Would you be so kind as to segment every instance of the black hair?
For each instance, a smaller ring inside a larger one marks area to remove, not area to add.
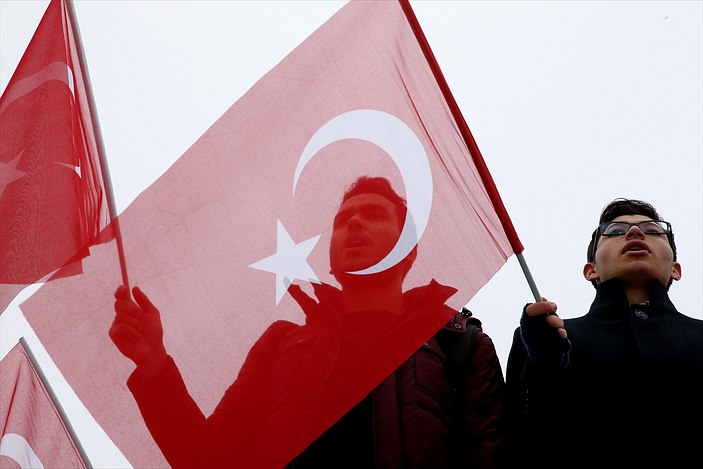
[[[342,199],[342,204],[352,197],[360,194],[371,193],[380,195],[390,201],[396,209],[399,220],[404,220],[407,212],[407,204],[406,200],[396,193],[389,180],[383,177],[361,176],[353,182],[345,192]]]
[[[642,215],[656,221],[664,221],[653,205],[647,202],[635,199],[617,198],[606,205],[600,216],[599,225],[592,234],[590,242],[587,249],[587,262],[595,262],[595,255],[596,247],[601,235],[600,230],[600,224],[612,221],[616,218],[626,215]],[[673,260],[676,261],[677,257],[677,252],[673,232],[667,232],[667,238],[673,252]],[[593,281],[594,287],[597,282]]]
[[[383,177],[373,177],[364,175],[356,179],[347,189],[344,193],[342,200],[342,204],[351,198],[357,195],[370,193],[379,195],[390,201],[394,206],[401,225],[403,224],[407,213],[407,203],[405,199],[395,192],[389,180]],[[403,275],[406,275],[414,262],[417,252],[417,246],[415,246],[405,259],[410,259],[405,264]]]

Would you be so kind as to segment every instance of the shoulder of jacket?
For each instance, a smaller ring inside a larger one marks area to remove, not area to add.
[[[290,321],[284,320],[277,320],[270,324],[269,326],[255,343],[263,342],[269,340],[281,340],[285,336],[300,331],[304,326],[299,325]]]

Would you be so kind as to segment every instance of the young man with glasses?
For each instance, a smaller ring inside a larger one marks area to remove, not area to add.
[[[605,207],[589,244],[583,274],[596,288],[596,297],[585,316],[563,320],[557,316],[555,303],[546,300],[526,305],[515,333],[506,371],[513,451],[517,462],[528,467],[669,467],[673,468],[700,467],[703,438],[703,321],[678,312],[667,294],[673,281],[682,278],[671,224],[663,221],[652,204],[637,200],[616,199]]]

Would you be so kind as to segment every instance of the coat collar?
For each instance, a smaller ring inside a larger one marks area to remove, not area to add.
[[[613,278],[599,284],[596,289],[596,296],[591,306],[590,311],[595,311],[607,309],[626,309],[630,307],[622,281],[618,278]],[[650,290],[651,293],[649,301],[649,305],[664,309],[673,312],[677,311],[670,299],[667,292],[666,287],[656,280],[652,280]]]

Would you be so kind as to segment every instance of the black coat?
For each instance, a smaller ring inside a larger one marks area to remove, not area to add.
[[[703,321],[679,313],[671,302],[663,285],[653,281],[651,299],[647,304],[630,306],[619,279],[613,279],[599,284],[595,299],[588,313],[582,317],[564,320],[571,347],[560,357],[563,341],[555,337],[556,331],[545,325],[544,317],[528,318],[524,313],[520,328],[516,329],[506,371],[509,413],[514,432],[511,438],[518,459],[514,465],[529,463],[550,467],[703,467]],[[523,333],[527,334],[530,347],[524,346]]]

